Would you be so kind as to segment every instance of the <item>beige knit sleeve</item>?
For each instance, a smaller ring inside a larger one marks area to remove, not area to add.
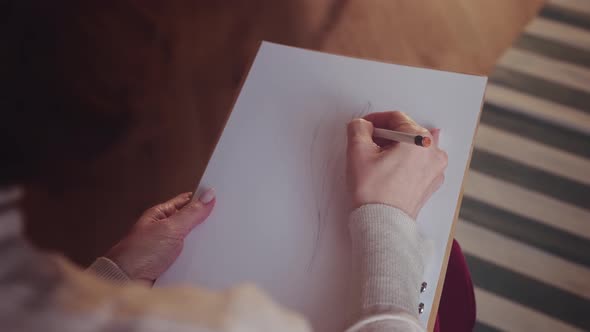
[[[368,204],[358,208],[351,213],[349,223],[352,242],[354,268],[357,273],[354,287],[358,289],[361,293],[356,297],[359,302],[356,306],[357,323],[353,325],[349,331],[424,331],[418,320],[418,307],[420,291],[424,269],[424,242],[417,229],[415,221],[399,209],[384,204]]]
[[[115,283],[122,284],[127,283],[131,279],[120,268],[117,264],[108,258],[104,257],[99,257],[88,267],[87,271],[94,274],[99,277],[103,279],[108,280]]]

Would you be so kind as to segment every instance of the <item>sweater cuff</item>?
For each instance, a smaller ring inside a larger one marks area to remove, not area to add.
[[[355,269],[359,273],[357,281],[360,285],[360,312],[362,316],[376,313],[402,310],[417,318],[418,314],[418,305],[424,269],[424,241],[418,231],[415,221],[401,210],[384,204],[370,204],[359,207],[350,214],[349,226],[352,240]]]
[[[131,280],[125,273],[125,272],[121,270],[117,264],[108,258],[104,257],[99,257],[88,267],[87,271],[93,273],[97,276],[101,278],[115,283],[122,284],[126,283]]]

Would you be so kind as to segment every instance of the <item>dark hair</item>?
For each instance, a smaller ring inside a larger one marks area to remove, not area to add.
[[[3,2],[0,6],[1,24],[0,36],[3,44],[0,53],[0,113],[0,185],[25,182],[40,174],[48,167],[54,167],[61,160],[88,160],[98,155],[122,137],[130,124],[130,115],[125,107],[120,107],[123,99],[120,92],[103,82],[87,79],[93,74],[91,66],[86,66],[93,49],[85,46],[83,40],[89,38],[76,28],[75,18],[68,9],[71,4],[64,2],[59,5],[52,1],[38,1],[16,0]]]

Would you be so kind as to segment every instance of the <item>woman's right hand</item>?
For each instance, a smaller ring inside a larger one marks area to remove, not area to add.
[[[390,112],[373,113],[361,118],[352,120],[348,125],[347,172],[347,178],[355,208],[366,204],[377,203],[389,205],[402,210],[415,220],[420,210],[433,193],[439,188],[443,181],[448,158],[446,152],[438,148],[439,129],[430,131],[420,126],[404,113],[396,111]],[[405,143],[389,142],[382,142],[372,138],[374,127],[399,131],[431,137],[433,144],[427,148]]]

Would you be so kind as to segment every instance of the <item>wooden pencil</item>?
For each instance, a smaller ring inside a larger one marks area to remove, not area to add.
[[[402,132],[379,128],[374,128],[373,136],[398,142],[407,143],[416,145],[424,147],[429,147],[432,143],[431,138],[426,136],[411,134]]]

